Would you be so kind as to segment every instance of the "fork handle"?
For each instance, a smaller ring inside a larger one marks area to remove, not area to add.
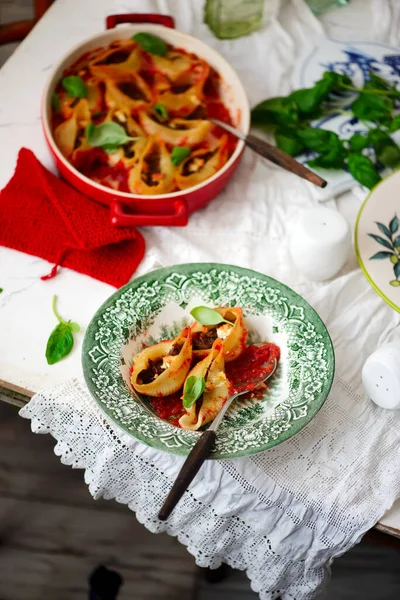
[[[203,463],[207,459],[214,444],[216,437],[215,431],[207,429],[201,436],[192,449],[185,461],[161,509],[158,515],[159,520],[165,521],[168,518],[199,470]]]

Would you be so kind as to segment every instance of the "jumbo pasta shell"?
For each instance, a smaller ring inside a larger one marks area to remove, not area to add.
[[[204,377],[206,382],[205,389],[200,399],[195,402],[179,420],[179,424],[181,428],[191,430],[198,430],[200,427],[214,419],[232,392],[232,387],[226,376],[224,369],[225,363],[223,355],[223,345],[221,340],[216,340],[209,354],[191,370],[188,376],[195,376]]]
[[[186,327],[174,340],[164,341],[149,347],[140,352],[135,358],[134,366],[131,377],[132,386],[139,392],[151,396],[163,397],[168,396],[178,391],[183,385],[189,371],[192,359],[192,348],[190,327]],[[178,354],[174,355],[169,353],[178,346],[181,346]],[[154,378],[147,383],[144,381],[151,378],[153,372]]]

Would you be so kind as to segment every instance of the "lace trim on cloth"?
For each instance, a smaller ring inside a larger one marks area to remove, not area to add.
[[[138,520],[154,533],[165,531],[185,545],[200,567],[218,568],[222,561],[237,569],[246,570],[254,591],[259,592],[261,600],[289,599],[306,600],[321,592],[331,560],[358,541],[362,534],[374,524],[400,492],[400,473],[396,467],[398,451],[398,435],[391,433],[387,419],[381,419],[386,425],[386,431],[379,426],[374,440],[382,444],[382,434],[386,437],[387,468],[379,470],[379,490],[373,490],[374,479],[367,466],[355,472],[351,465],[331,466],[332,456],[328,452],[329,465],[320,461],[319,477],[314,472],[310,461],[317,447],[310,443],[312,436],[320,433],[325,419],[332,419],[330,413],[336,405],[328,399],[325,406],[304,431],[276,449],[254,457],[228,461],[207,461],[167,523],[158,522],[157,514],[183,462],[183,458],[156,451],[131,438],[108,422],[90,397],[83,380],[72,379],[51,390],[35,395],[19,415],[30,419],[34,433],[50,433],[57,441],[54,451],[64,465],[85,469],[85,480],[94,498],[115,499],[135,512]],[[348,503],[338,496],[341,492],[338,480],[343,478],[343,468],[356,483],[357,498],[348,495]],[[347,452],[346,441],[358,425],[355,414],[349,434],[341,432],[343,452]],[[326,497],[326,488],[332,490],[332,502],[322,503],[321,499]],[[369,497],[368,512],[359,504],[363,496]],[[280,474],[286,485],[279,484],[277,474],[282,465],[288,465]],[[327,448],[337,432],[332,430],[324,444]],[[336,381],[334,392],[337,399],[337,392],[346,385]],[[310,445],[309,451],[300,452],[302,444]],[[371,507],[371,492],[378,496]],[[379,415],[372,415],[374,423],[379,423]],[[324,455],[321,442],[318,456]],[[379,458],[386,456],[380,447]],[[360,443],[365,442],[366,435],[360,437]],[[374,442],[368,445],[373,452]],[[359,427],[362,431],[366,420]]]

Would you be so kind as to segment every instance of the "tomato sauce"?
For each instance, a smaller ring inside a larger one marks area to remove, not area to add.
[[[264,343],[259,345],[255,344],[247,347],[241,355],[234,361],[227,363],[225,366],[226,375],[232,384],[236,393],[247,389],[250,391],[257,387],[257,381],[265,377],[273,371],[274,367],[274,358],[278,363],[280,356],[280,348],[276,345],[272,343]]]
[[[183,406],[181,398],[181,391],[176,393],[162,398],[154,397],[148,397],[152,406],[160,418],[167,421],[175,426],[179,426],[179,418],[186,412]]]

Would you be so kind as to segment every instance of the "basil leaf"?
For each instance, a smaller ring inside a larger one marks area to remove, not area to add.
[[[51,105],[53,109],[55,112],[59,112],[60,108],[60,102],[59,97],[57,93],[53,93],[51,96]]]
[[[45,356],[49,365],[55,364],[71,352],[74,343],[72,332],[68,324],[64,323],[59,323],[52,332],[47,343]]]
[[[78,332],[80,331],[80,327],[79,324],[76,323],[71,321],[67,321],[69,322],[67,323],[72,332]]]
[[[288,98],[282,97],[276,97],[265,100],[254,107],[251,112],[251,119],[252,125],[264,127],[271,125],[285,125],[295,124],[299,121],[298,109],[295,103]]]
[[[72,332],[77,332],[81,329],[78,324],[70,321],[66,322],[62,318],[58,313],[56,307],[57,296],[54,294],[52,304],[52,309],[55,316],[59,323],[52,332],[48,340],[45,354],[48,364],[51,365],[59,361],[70,353],[74,342]]]
[[[392,91],[397,92],[396,87],[386,80],[381,77],[377,75],[371,70],[369,72],[369,79],[364,85],[363,89],[369,90],[384,91]]]
[[[400,165],[400,149],[390,136],[380,129],[374,129],[369,131],[368,137],[373,146],[378,159],[384,167],[394,168]]]
[[[359,133],[356,133],[348,140],[350,149],[354,151],[359,152],[365,148],[369,146],[369,142],[368,137],[365,136]]]
[[[190,154],[190,148],[186,146],[175,146],[172,150],[171,157],[171,161],[174,166],[179,166]]]
[[[89,125],[86,132],[88,143],[93,147],[102,147],[110,151],[110,146],[117,147],[124,144],[128,141],[138,139],[127,135],[123,127],[117,123],[111,122],[104,122],[98,125],[90,124]]]
[[[394,253],[392,252],[384,251],[380,251],[369,258],[369,260],[380,260],[385,259],[394,255]]]
[[[194,376],[192,375],[187,378],[185,382],[183,399],[182,401],[185,408],[189,409],[196,401],[202,395],[205,388],[205,381],[204,377]]]
[[[358,98],[352,103],[350,107],[355,116],[360,120],[375,121],[379,123],[384,121],[388,118],[390,118],[393,107],[393,100],[387,97],[370,94],[360,94]]]
[[[168,111],[164,105],[160,103],[158,103],[153,106],[153,109],[160,118],[164,120],[168,120],[169,119],[169,115]]]
[[[149,33],[143,32],[139,32],[131,38],[138,43],[145,51],[151,54],[162,56],[166,55],[167,49],[167,45],[159,38]]]
[[[69,96],[79,98],[86,98],[88,92],[87,87],[85,83],[81,77],[73,75],[73,76],[64,77],[61,81],[62,85],[68,94]]]
[[[296,129],[288,127],[281,126],[276,129],[274,135],[277,147],[291,156],[298,154],[303,151],[305,147],[303,143],[298,140],[296,134]]]
[[[225,322],[231,324],[232,323],[224,319],[218,311],[214,309],[210,308],[206,306],[199,306],[192,309],[190,313],[196,321],[202,325],[207,326],[216,325],[220,323]]]
[[[345,167],[345,161],[348,153],[342,142],[341,143],[339,139],[337,144],[333,144],[331,150],[326,153],[319,156],[312,160],[308,161],[308,165],[315,168],[341,169]]]
[[[322,79],[317,83],[321,83],[321,81],[325,81],[328,86],[330,92],[337,92],[343,89],[352,84],[352,80],[348,76],[344,74],[340,74],[333,71],[325,71]]]
[[[331,131],[320,129],[309,128],[297,129],[297,136],[306,148],[320,153],[329,152],[334,147],[339,147],[341,143],[337,134]]]
[[[388,125],[388,131],[392,133],[400,129],[400,114],[399,114],[392,119]]]
[[[350,172],[356,180],[369,189],[371,189],[382,180],[374,165],[369,158],[361,154],[351,153],[348,158],[347,164]]]

